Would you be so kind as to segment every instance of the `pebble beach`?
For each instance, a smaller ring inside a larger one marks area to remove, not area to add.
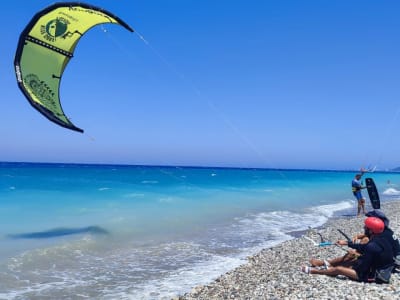
[[[334,242],[344,238],[337,229],[341,230],[351,237],[358,233],[363,232],[364,217],[346,216],[339,216],[330,219],[324,226],[301,233],[292,233],[297,237],[272,248],[265,249],[253,256],[249,257],[247,263],[221,276],[214,281],[206,285],[193,288],[190,292],[175,298],[180,300],[201,299],[341,299],[400,299],[400,273],[393,273],[389,284],[362,283],[353,281],[349,279],[340,277],[330,277],[322,275],[309,275],[300,271],[301,265],[309,265],[309,258],[315,258],[328,259],[344,255],[347,247],[331,246],[320,247],[313,244],[307,237],[319,243],[322,236],[326,241]],[[390,227],[398,236],[400,233],[400,200],[382,203],[381,209],[390,220]]]

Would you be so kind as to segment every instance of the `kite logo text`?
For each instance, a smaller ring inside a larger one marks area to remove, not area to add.
[[[41,25],[41,32],[43,36],[47,41],[51,42],[55,42],[58,36],[59,37],[63,37],[66,32],[67,32],[68,26],[70,22],[64,18],[61,17],[50,21],[45,25]]]

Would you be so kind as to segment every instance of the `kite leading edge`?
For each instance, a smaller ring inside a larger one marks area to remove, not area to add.
[[[19,87],[31,105],[51,121],[63,127],[80,132],[84,131],[76,126],[65,116],[60,102],[59,93],[60,81],[64,70],[72,56],[77,43],[83,34],[96,25],[107,23],[118,24],[133,32],[132,28],[119,18],[111,13],[94,6],[78,2],[64,2],[54,4],[35,14],[20,36],[14,62],[17,81]]]

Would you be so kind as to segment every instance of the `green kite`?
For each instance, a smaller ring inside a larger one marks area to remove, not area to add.
[[[116,16],[100,8],[78,2],[67,2],[54,4],[35,14],[20,36],[14,62],[16,75],[19,87],[33,107],[50,120],[63,127],[80,132],[84,131],[76,126],[65,116],[60,102],[59,93],[60,80],[67,64],[72,57],[75,48],[80,38],[93,26],[106,23],[118,24],[133,32],[129,25]]]

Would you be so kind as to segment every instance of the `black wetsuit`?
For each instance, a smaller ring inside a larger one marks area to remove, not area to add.
[[[358,276],[359,281],[367,282],[369,278],[374,277],[375,271],[378,269],[383,268],[389,266],[393,264],[393,247],[392,245],[385,235],[381,234],[382,235],[377,236],[372,239],[366,244],[356,244],[349,242],[348,246],[358,251],[361,255],[357,260],[353,266],[353,268],[356,272]]]
[[[395,257],[400,255],[400,246],[399,241],[392,230],[390,228],[386,227],[381,235],[381,236],[386,239],[391,243],[393,252],[393,256]]]
[[[386,227],[385,227],[384,231],[379,235],[380,238],[384,238],[387,239],[392,246],[393,255],[394,259],[396,256],[400,256],[400,244],[398,239],[394,233],[390,228]],[[357,245],[357,250],[359,253],[363,253],[364,246],[363,248],[362,244],[356,244],[350,243],[353,245]],[[356,248],[349,245],[349,247]]]

